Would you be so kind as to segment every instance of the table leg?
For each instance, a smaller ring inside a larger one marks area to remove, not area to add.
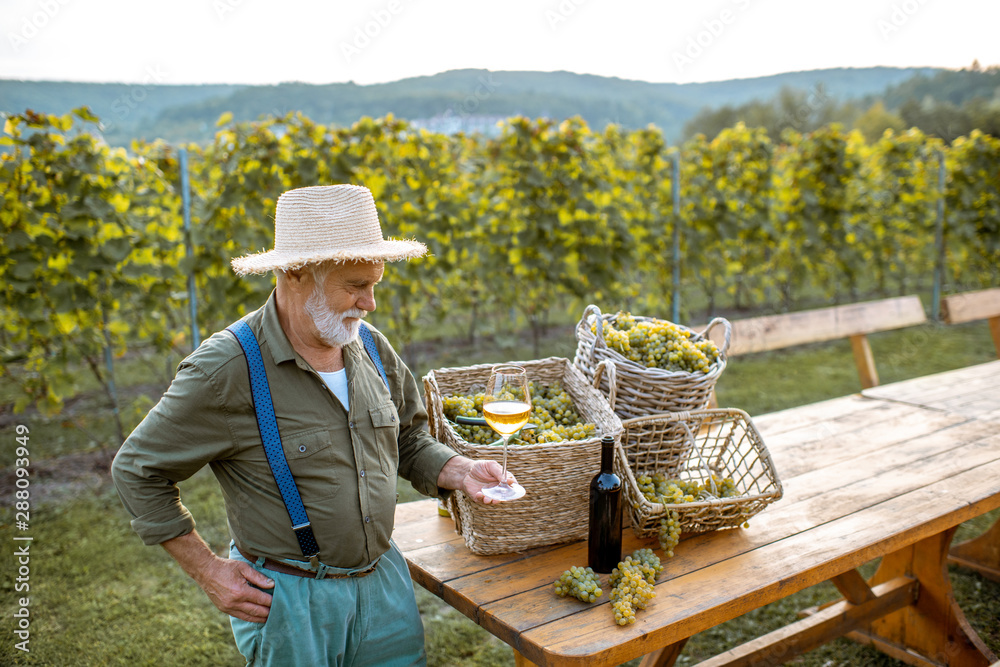
[[[514,658],[516,667],[537,667],[535,663],[532,662],[523,656],[520,652],[515,649],[513,649]]]
[[[847,636],[859,642],[871,644],[892,657],[913,665],[938,665],[987,667],[997,659],[969,624],[954,599],[947,569],[948,548],[955,529],[951,529],[885,556],[870,582],[873,586],[900,576],[913,576],[920,584],[919,594],[915,603],[873,622],[866,628],[851,633]]]
[[[683,639],[652,653],[646,655],[641,662],[639,667],[672,667],[679,656],[688,640]]]
[[[990,528],[980,536],[955,545],[950,550],[948,562],[974,570],[983,576],[995,581],[1000,581],[1000,518]]]

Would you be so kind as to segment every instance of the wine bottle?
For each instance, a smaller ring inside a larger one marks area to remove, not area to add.
[[[621,559],[622,527],[622,514],[621,497],[622,483],[620,477],[613,471],[614,439],[608,435],[602,438],[601,470],[591,481],[589,494],[589,520],[588,565],[597,573],[609,573],[617,566]]]

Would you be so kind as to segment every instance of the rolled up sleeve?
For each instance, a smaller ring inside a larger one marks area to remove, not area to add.
[[[119,497],[132,518],[131,525],[145,544],[154,545],[188,533],[195,529],[195,520],[181,502],[177,483],[188,478],[211,461],[233,451],[234,440],[223,396],[215,380],[191,363],[183,362],[166,393],[124,442],[112,463],[112,476]]]

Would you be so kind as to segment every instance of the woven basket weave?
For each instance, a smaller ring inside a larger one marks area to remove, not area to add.
[[[577,349],[573,364],[592,382],[602,360],[614,362],[617,373],[617,387],[610,386],[608,379],[598,378],[600,388],[606,392],[617,391],[616,414],[623,419],[668,412],[678,412],[703,409],[709,404],[715,386],[726,366],[726,356],[731,336],[731,324],[724,318],[714,318],[701,333],[679,325],[681,329],[691,332],[693,343],[707,338],[710,330],[717,325],[724,326],[724,343],[719,349],[719,359],[705,372],[672,371],[647,367],[632,361],[607,346],[603,337],[603,326],[615,316],[602,314],[596,305],[588,305],[576,327]],[[634,317],[636,322],[651,321],[656,318]],[[591,323],[596,324],[596,336],[591,330]]]
[[[548,385],[558,382],[569,395],[583,421],[596,424],[595,436],[584,440],[520,445],[511,445],[508,451],[508,467],[528,493],[520,499],[498,504],[485,505],[474,502],[461,492],[452,493],[446,505],[471,552],[482,555],[504,554],[584,538],[588,531],[589,483],[600,467],[601,437],[610,434],[618,444],[623,427],[605,399],[566,358],[553,358],[513,363],[525,368],[529,379],[537,384]],[[444,414],[443,397],[449,394],[466,394],[474,386],[484,387],[493,365],[478,365],[462,368],[445,368],[432,371],[423,378],[431,435],[467,458],[502,460],[501,444],[482,445],[470,443],[461,438]]]
[[[739,526],[771,503],[781,498],[783,491],[769,453],[759,433],[746,412],[736,409],[715,409],[647,416],[623,421],[625,432],[616,450],[615,471],[623,478],[633,531],[638,537],[645,538],[657,535],[661,520],[671,511],[677,514],[683,532],[702,532]],[[721,478],[732,477],[739,495],[731,498],[710,499],[680,504],[651,503],[640,491],[636,477],[662,472],[667,478],[708,483],[713,473]]]

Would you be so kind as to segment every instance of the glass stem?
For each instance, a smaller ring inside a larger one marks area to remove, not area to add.
[[[507,448],[508,440],[510,436],[501,435],[503,443],[503,456],[502,473],[501,477],[500,484],[506,486],[507,484],[506,480],[507,464]]]

